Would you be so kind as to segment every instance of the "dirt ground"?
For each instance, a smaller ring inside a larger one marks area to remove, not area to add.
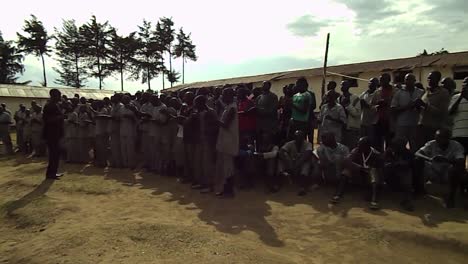
[[[398,197],[394,194],[385,195],[381,205],[384,209],[376,212],[368,210],[360,194],[355,192],[346,196],[341,204],[332,208],[327,202],[333,192],[332,188],[324,187],[304,197],[295,196],[295,188],[290,186],[275,194],[266,194],[260,185],[255,191],[240,191],[234,199],[219,199],[190,190],[188,186],[177,183],[176,179],[126,170],[107,170],[81,165],[64,165],[65,176],[59,181],[43,180],[46,163],[42,160],[32,160],[19,157],[13,158],[0,158],[0,263],[80,263],[288,263],[468,263],[468,211],[460,208],[448,210],[443,208],[440,199],[434,197],[416,201],[416,211],[411,213],[401,211],[398,206]]]

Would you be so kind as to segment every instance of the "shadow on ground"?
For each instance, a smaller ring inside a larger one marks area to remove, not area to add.
[[[211,194],[201,194],[197,191],[191,190],[189,185],[179,184],[174,177],[164,177],[150,173],[125,169],[98,168],[88,164],[67,164],[63,167],[65,172],[79,174],[91,177],[104,177],[105,179],[118,181],[125,186],[130,186],[153,190],[152,194],[157,195],[169,194],[170,198],[166,202],[176,202],[189,210],[200,210],[198,218],[207,224],[213,226],[219,231],[229,234],[237,234],[247,230],[256,234],[264,244],[274,247],[283,247],[285,242],[279,239],[274,227],[269,223],[268,218],[272,212],[271,203],[279,203],[286,206],[292,206],[300,204],[309,206],[321,213],[335,215],[346,218],[350,210],[354,208],[360,208],[370,214],[381,217],[385,217],[389,211],[396,211],[420,218],[422,223],[429,227],[435,227],[445,222],[451,222],[466,223],[468,219],[468,211],[459,208],[448,211],[442,207],[440,199],[436,197],[428,197],[415,201],[416,210],[412,212],[402,211],[399,206],[400,194],[386,192],[382,193],[381,207],[386,210],[372,211],[367,209],[367,203],[359,196],[360,190],[351,190],[339,205],[331,206],[326,202],[333,192],[332,186],[327,186],[311,193],[304,197],[296,196],[294,187],[286,186],[277,194],[266,194],[262,183],[258,183],[256,189],[248,191],[241,191],[237,193],[237,197],[232,199],[222,199],[216,198]],[[26,205],[36,197],[44,194],[50,187],[53,181],[43,181],[35,190],[9,205],[7,209],[13,211]],[[44,163],[44,160],[33,160],[20,157],[12,157],[13,163],[23,173],[27,168],[19,166],[31,163],[40,162]]]

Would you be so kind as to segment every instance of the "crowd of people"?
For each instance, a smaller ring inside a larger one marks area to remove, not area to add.
[[[256,185],[263,185],[271,192],[278,192],[286,182],[298,185],[298,195],[306,195],[308,191],[324,184],[331,184],[337,189],[330,203],[340,203],[348,186],[353,185],[366,192],[370,209],[378,209],[379,194],[385,189],[401,192],[401,206],[407,210],[414,210],[413,201],[415,196],[426,194],[426,184],[437,182],[448,185],[445,200],[447,208],[454,208],[457,191],[466,194],[468,186],[465,165],[465,155],[468,148],[468,77],[464,80],[461,92],[456,93],[455,82],[449,78],[443,79],[439,71],[429,73],[427,89],[417,84],[414,74],[406,74],[404,84],[393,85],[389,73],[370,79],[367,91],[359,95],[352,94],[349,80],[341,81],[341,93],[336,91],[337,83],[330,81],[320,106],[316,106],[316,97],[305,78],[299,78],[296,83],[285,86],[281,98],[270,91],[272,84],[266,80],[261,88],[254,88],[250,85],[226,85],[222,87],[190,89],[158,95],[153,93],[117,94],[102,100],[90,100],[78,95],[69,99],[55,89],[51,89],[51,98],[44,109],[33,101],[29,110],[23,104],[13,115],[4,105],[0,109],[0,133],[7,153],[13,153],[8,127],[15,119],[18,151],[31,156],[45,156],[47,144],[49,155],[49,167],[46,177],[57,179],[58,158],[62,157],[69,163],[84,163],[94,162],[95,166],[133,169],[142,168],[157,174],[175,176],[181,183],[190,183],[192,188],[221,197],[233,197],[235,188],[252,188]],[[314,151],[314,142],[319,146]]]

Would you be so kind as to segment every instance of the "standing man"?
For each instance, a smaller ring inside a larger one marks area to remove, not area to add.
[[[277,131],[278,127],[278,120],[277,116],[278,104],[279,103],[277,95],[270,91],[271,87],[271,82],[267,81],[263,83],[262,90],[262,94],[256,99],[257,111],[257,138],[260,138],[260,135],[267,133],[274,135]]]
[[[347,122],[346,115],[344,109],[341,105],[337,104],[337,97],[336,99],[337,94],[332,91],[328,91],[326,96],[327,100],[327,104],[322,105],[320,112],[319,119],[321,125],[320,128],[320,136],[328,132],[333,133],[335,137],[338,142],[342,142],[342,131]]]
[[[197,122],[191,117],[194,112],[194,94],[191,92],[186,92],[184,95],[184,103],[181,108],[179,118],[181,122],[182,126],[182,130],[185,160],[184,172],[184,176],[181,180],[182,183],[187,183],[191,182],[194,183],[194,172],[198,171],[199,164],[196,164],[194,157],[196,144],[198,141],[198,135],[196,132],[200,130],[197,127]]]
[[[121,120],[120,125],[120,136],[122,164],[124,168],[136,169],[136,127],[137,121],[135,112],[137,111],[135,107],[131,103],[131,98],[125,94],[122,99],[123,106],[120,110],[120,116]]]
[[[326,88],[325,94],[322,99],[322,101],[320,105],[320,107],[325,104],[327,103],[327,101],[326,94],[331,91],[337,94],[336,98],[337,98],[341,95],[336,91],[337,83],[334,81],[329,81]]]
[[[151,117],[153,106],[150,101],[151,94],[145,92],[142,97],[142,105],[139,111],[142,113],[140,121],[140,127],[142,138],[142,150],[144,157],[144,163],[143,167],[150,171],[152,165],[151,152],[152,147],[150,143],[151,141],[150,128],[151,130]]]
[[[78,162],[88,164],[90,158],[89,153],[91,146],[91,141],[89,140],[89,136],[90,126],[92,122],[87,110],[87,106],[83,104],[79,106],[78,121],[79,124],[78,129],[79,154]]]
[[[162,173],[163,161],[164,158],[163,155],[165,147],[165,142],[162,137],[164,132],[163,131],[163,125],[165,125],[168,119],[166,114],[162,114],[166,111],[166,106],[156,94],[151,97],[151,102],[153,106],[152,115],[152,120],[150,132],[152,145],[152,170],[158,173]],[[193,174],[193,171],[189,172]]]
[[[5,111],[3,107],[0,107],[0,138],[6,149],[6,154],[10,155],[13,154],[13,150],[10,133],[9,128],[12,122],[11,121],[11,116]]]
[[[122,94],[116,94],[111,97],[112,104],[111,115],[111,124],[110,128],[111,128],[110,134],[111,138],[110,142],[111,146],[110,145],[111,153],[111,167],[116,168],[122,168],[122,161],[120,137],[120,124],[121,118],[120,114],[121,112],[121,108],[123,108],[123,103],[122,105],[121,100]]]
[[[449,110],[449,114],[451,115],[453,124],[452,129],[452,135],[453,139],[461,144],[464,148],[466,157],[468,151],[468,76],[463,81],[461,93],[453,96],[451,104]],[[468,179],[466,176],[462,181],[462,188],[468,193]]]
[[[296,93],[293,97],[292,112],[292,129],[288,132],[291,134],[298,130],[303,131],[307,136],[309,129],[309,123],[308,125],[309,118],[311,101],[310,94],[307,92],[308,84],[307,80],[305,78],[301,78],[296,81]],[[289,135],[289,138],[293,138],[295,135]]]
[[[294,84],[288,84],[290,85],[285,85],[283,88],[283,94],[284,94],[279,100],[279,109],[278,111],[280,119],[280,125],[279,123],[280,131],[280,140],[281,144],[286,142],[285,141],[287,140],[287,136],[289,131],[290,121],[292,113],[292,102],[294,94]]]
[[[218,135],[216,147],[217,153],[216,168],[215,191],[217,196],[234,196],[234,185],[233,181],[235,168],[234,167],[234,158],[239,154],[239,134],[238,121],[237,106],[234,100],[235,93],[233,89],[228,88],[223,91],[222,98],[223,102],[226,106],[226,107],[219,121],[220,129]]]
[[[66,104],[66,109],[65,113],[67,117],[65,121],[65,134],[66,142],[67,162],[71,163],[75,163],[79,162],[80,157],[79,156],[79,151],[80,146],[78,134],[78,129],[79,125],[78,120],[78,114],[74,110],[71,102]]]
[[[96,166],[101,167],[106,167],[107,165],[108,156],[109,138],[108,129],[110,117],[110,113],[109,109],[105,106],[103,101],[97,101],[97,112],[95,116],[95,122],[96,124],[95,129],[96,139],[95,152],[94,156]]]
[[[375,94],[376,90],[379,85],[379,80],[376,78],[370,78],[368,86],[368,90],[361,94],[360,98],[360,102],[362,111],[361,120],[361,136],[368,137],[372,145],[375,146],[375,131],[374,124],[376,121],[377,116],[375,108],[371,107],[371,103]]]
[[[397,90],[392,100],[391,108],[396,117],[396,122],[395,137],[403,140],[410,143],[410,150],[414,153],[417,149],[416,141],[417,135],[417,124],[419,117],[419,110],[416,106],[417,102],[420,100],[424,93],[425,92],[415,87],[416,77],[412,74],[407,74],[405,77],[405,85],[401,89]]]
[[[451,97],[455,92],[456,88],[456,84],[454,80],[448,76],[441,81],[442,87],[448,91]]]
[[[393,132],[393,122],[391,113],[390,108],[394,93],[394,87],[390,84],[391,80],[391,76],[387,73],[385,73],[380,76],[380,88],[376,92],[372,102],[371,101],[371,106],[377,110],[377,118],[375,124],[375,140],[376,146],[378,150],[383,151],[385,146],[390,145],[392,140]]]
[[[24,134],[25,119],[25,115],[26,107],[22,104],[19,105],[19,110],[15,113],[14,118],[14,119],[16,123],[16,130],[17,136],[16,134],[17,142],[17,147],[19,152],[25,152],[25,146],[23,132]]]
[[[359,97],[349,92],[350,87],[350,83],[345,79],[341,84],[341,90],[343,94],[339,97],[338,101],[340,105],[344,108],[347,119],[347,122],[344,131],[343,142],[349,149],[353,149],[357,144],[358,138],[359,140],[361,121],[361,106]]]
[[[5,112],[10,115],[11,118],[11,111],[7,108],[6,104],[2,103],[1,105],[1,109],[2,107],[4,111]]]
[[[45,155],[45,147],[43,143],[42,135],[43,127],[43,117],[42,110],[41,106],[36,106],[32,109],[31,118],[31,139],[35,157],[41,157]]]
[[[468,76],[463,81],[461,93],[453,96],[452,101],[449,108],[449,113],[452,118],[453,122],[452,133],[453,139],[460,143],[464,148],[466,153],[468,150]]]
[[[43,120],[44,124],[43,129],[43,137],[47,144],[49,157],[48,166],[46,174],[46,179],[59,179],[63,174],[57,174],[60,158],[60,141],[64,134],[64,118],[61,110],[58,105],[61,99],[61,92],[57,89],[51,89],[49,93],[50,94],[50,98],[49,102],[45,105],[43,112]]]
[[[214,177],[216,168],[216,144],[218,133],[218,119],[215,110],[206,106],[207,100],[205,96],[197,96],[195,99],[195,106],[197,109],[199,115],[200,143],[200,148],[201,162],[200,178],[199,183],[203,188],[200,192],[205,193],[212,192],[213,190]]]
[[[418,135],[421,141],[418,147],[422,147],[425,143],[434,139],[435,133],[437,130],[446,126],[448,115],[448,109],[450,102],[450,96],[449,91],[439,86],[439,83],[441,79],[441,73],[438,71],[432,71],[428,77],[428,86],[426,94],[416,104],[422,109],[420,114],[419,125],[419,131]]]

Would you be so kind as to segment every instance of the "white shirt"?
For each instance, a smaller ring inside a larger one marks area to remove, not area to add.
[[[464,98],[462,98],[458,106],[458,107],[453,116],[453,120],[452,135],[454,138],[459,137],[468,137],[468,101]],[[457,94],[453,96],[452,100],[451,105],[456,102],[460,98],[461,94]]]
[[[331,163],[342,163],[345,158],[349,155],[349,148],[344,145],[340,143],[337,143],[337,146],[334,148],[329,147],[322,144],[317,148],[317,154],[320,160],[325,160]]]
[[[373,124],[377,121],[377,114],[376,110],[372,107],[368,108],[362,108],[361,123],[362,125],[369,126]],[[362,99],[367,102],[367,104],[371,105],[372,100],[376,93],[376,91],[375,91],[371,94],[370,95],[369,91],[365,91],[365,92],[361,94],[360,99]]]

